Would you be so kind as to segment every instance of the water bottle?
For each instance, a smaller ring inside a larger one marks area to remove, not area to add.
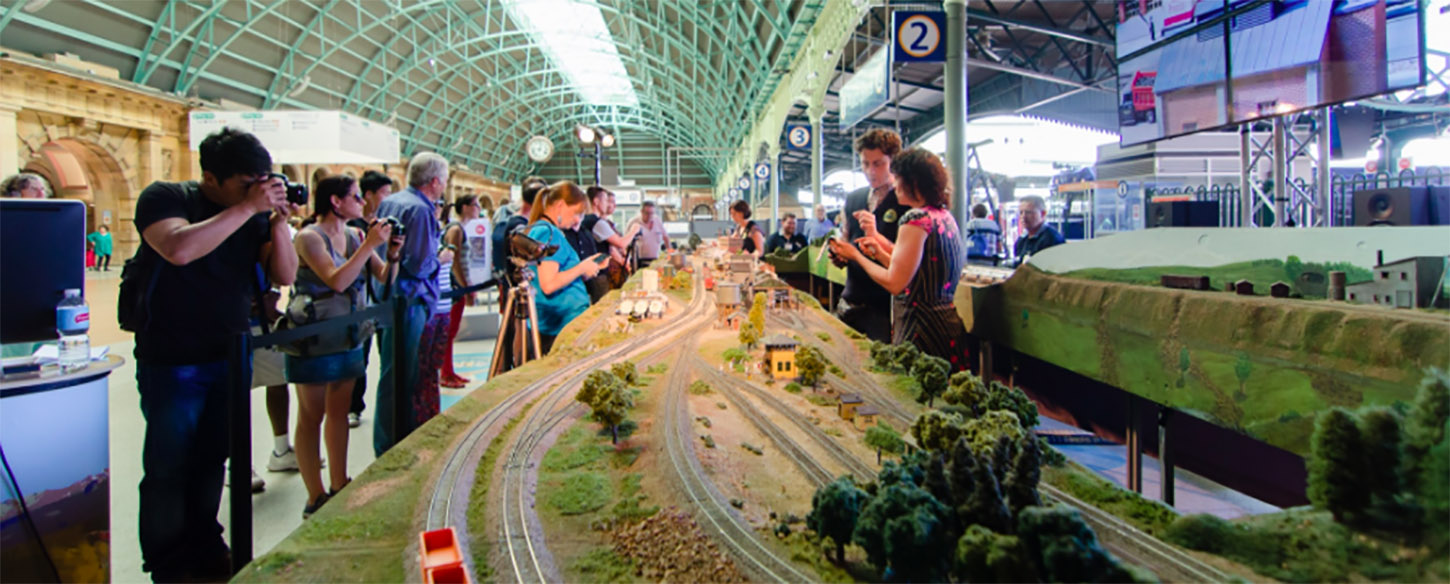
[[[63,372],[69,372],[86,367],[90,359],[88,334],[89,322],[89,309],[79,289],[66,289],[62,300],[57,306],[56,311],[59,340],[58,362]]]

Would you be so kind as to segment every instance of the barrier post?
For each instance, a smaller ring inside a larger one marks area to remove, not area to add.
[[[230,384],[228,395],[230,413],[229,434],[229,530],[233,574],[238,573],[252,558],[251,454],[250,421],[250,337],[244,333],[235,336],[230,344],[227,361],[228,377]]]
[[[391,299],[393,306],[392,324],[394,328],[393,343],[393,389],[392,444],[396,445],[405,437],[404,430],[408,427],[411,416],[411,400],[404,397],[411,394],[416,380],[406,376],[406,364],[409,357],[404,354],[406,349],[406,326],[405,317],[407,310],[407,296],[402,294],[395,294]],[[416,354],[412,358],[417,359]]]

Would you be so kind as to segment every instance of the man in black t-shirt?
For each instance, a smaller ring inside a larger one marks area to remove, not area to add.
[[[796,232],[797,218],[793,213],[787,213],[782,216],[780,230],[766,239],[765,253],[770,254],[777,249],[783,249],[792,254],[808,246],[808,242],[804,235]]]
[[[856,139],[854,144],[869,186],[850,193],[838,224],[843,227],[842,240],[852,243],[868,234],[861,220],[868,217],[867,225],[890,241],[895,242],[899,220],[910,208],[897,202],[890,168],[891,160],[901,149],[901,139],[894,131],[877,128],[866,132]],[[870,339],[888,343],[892,341],[891,295],[854,262],[844,263],[832,253],[832,260],[839,266],[845,265],[847,273],[846,284],[835,312],[838,318]]]
[[[298,208],[287,202],[284,181],[270,177],[272,163],[269,153],[253,135],[229,128],[208,136],[200,145],[201,182],[153,183],[138,196],[134,222],[143,239],[135,260],[158,272],[148,301],[150,320],[135,336],[136,377],[146,424],[139,498],[140,538],[144,569],[157,581],[230,579],[230,557],[217,518],[228,449],[228,391],[232,384],[226,359],[229,342],[248,331],[249,312],[258,286],[254,269],[260,261],[272,283],[289,286],[295,279],[299,259],[292,245],[286,221]],[[249,362],[236,374],[250,379]]]

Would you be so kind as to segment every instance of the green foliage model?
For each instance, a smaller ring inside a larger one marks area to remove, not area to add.
[[[760,331],[753,322],[747,321],[741,325],[738,336],[739,343],[748,348],[754,348],[756,344],[760,341]]]
[[[1340,523],[1357,518],[1357,514],[1366,508],[1370,501],[1366,477],[1369,471],[1366,464],[1364,445],[1354,415],[1341,408],[1334,408],[1319,416],[1311,442],[1311,456],[1308,466],[1308,497],[1315,506],[1330,511]]]
[[[936,397],[942,394],[948,386],[950,371],[950,365],[945,359],[925,354],[920,354],[911,367],[911,374],[921,388],[917,401],[925,402],[930,408]]]
[[[836,555],[838,564],[844,562],[845,545],[850,542],[861,510],[870,500],[870,496],[856,485],[853,479],[844,475],[816,491],[812,498],[812,509],[806,518],[807,526],[823,536],[831,537],[836,546]]]
[[[883,452],[888,454],[895,455],[902,453],[905,449],[906,444],[901,435],[894,429],[882,421],[878,421],[876,425],[868,428],[863,439],[865,444],[877,451],[878,463]]]
[[[971,525],[957,543],[954,573],[958,582],[980,581],[991,582],[1036,582],[1035,568],[1019,538],[1015,536],[996,533],[981,525]]]
[[[890,568],[895,578],[906,581],[942,581],[946,575],[954,541],[949,534],[950,510],[927,491],[913,482],[901,481],[884,487],[862,510],[857,520],[852,541],[864,549],[872,564],[882,569]]]
[[[1396,498],[1401,495],[1402,485],[1401,448],[1402,444],[1400,418],[1394,411],[1386,408],[1375,408],[1361,413],[1359,423],[1365,455],[1365,469],[1369,471],[1364,479],[1373,509],[1388,509],[1396,507]],[[1397,516],[1394,520],[1403,520]]]
[[[965,431],[965,420],[958,414],[943,412],[939,410],[932,410],[918,417],[911,426],[910,431],[917,445],[924,449],[934,451],[947,451]]]
[[[749,358],[748,353],[738,347],[733,347],[725,350],[722,354],[722,358],[730,362],[738,362]]]
[[[580,390],[576,396],[576,400],[589,406],[594,419],[611,430],[612,444],[618,444],[618,427],[626,418],[628,409],[633,407],[633,397],[621,380],[610,371],[594,371],[587,376]]]
[[[624,384],[631,387],[639,385],[639,375],[637,367],[633,361],[626,360],[622,362],[616,363],[611,366],[611,372]]]
[[[1031,429],[1038,424],[1038,411],[1035,403],[1022,391],[994,381],[988,385],[971,373],[964,371],[955,374],[950,378],[949,389],[941,396],[949,404],[966,407],[973,415],[981,415],[994,410],[1006,410],[1014,413],[1024,429]]]
[[[1444,428],[1450,419],[1450,376],[1443,370],[1432,368],[1422,383],[1404,429],[1404,479],[1409,486],[1418,485],[1425,474],[1425,466],[1432,460],[1426,455],[1438,444],[1443,443],[1447,434]],[[1445,482],[1445,474],[1438,477],[1431,475],[1426,480]]]
[[[766,330],[765,315],[766,294],[763,292],[756,292],[753,297],[752,305],[748,313],[747,318],[748,322],[753,325],[758,332],[762,333]]]
[[[813,389],[817,387],[826,369],[826,360],[820,351],[813,346],[805,345],[796,350],[795,363],[801,383],[809,386]]]
[[[1236,399],[1246,399],[1246,383],[1252,373],[1253,367],[1253,363],[1247,353],[1240,352],[1234,366],[1234,372],[1239,384],[1239,389],[1236,395]]]
[[[1042,503],[1037,489],[1041,476],[1041,445],[1038,440],[1022,440],[1003,484],[1004,493],[1011,511],[1014,515],[1021,513],[1024,508],[1038,506]]]
[[[1083,520],[1076,510],[1061,506],[1027,508],[1018,519],[1018,534],[1027,550],[1029,557],[1037,558],[1038,575],[1046,582],[1115,582],[1134,581],[1138,576],[1125,569],[1101,548],[1094,532]]]

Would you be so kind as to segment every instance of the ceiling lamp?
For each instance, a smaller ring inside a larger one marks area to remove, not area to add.
[[[592,144],[596,135],[594,130],[588,126],[578,125],[576,128],[576,135],[579,141],[584,144]]]
[[[600,142],[603,147],[612,147],[615,143],[615,139],[613,135],[608,133],[603,133],[600,139]]]

